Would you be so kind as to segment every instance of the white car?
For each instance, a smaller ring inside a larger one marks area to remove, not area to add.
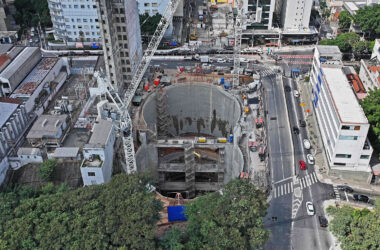
[[[307,214],[311,216],[313,216],[315,213],[314,207],[312,203],[313,202],[308,201],[307,203],[306,201],[306,206]]]
[[[299,90],[294,90],[294,97],[297,97],[297,99],[300,95],[298,91]]]
[[[219,63],[226,63],[226,60],[222,58],[218,58],[217,61]]]
[[[202,66],[203,67],[210,67],[211,65],[207,63],[203,63]]]
[[[315,214],[315,209],[313,203],[311,201],[307,201],[306,204],[306,206],[307,214],[312,216],[313,215]]]
[[[315,159],[313,155],[309,154],[307,154],[307,158],[308,164],[312,164],[311,165],[315,164]]]
[[[310,141],[308,139],[304,139],[303,142],[304,148],[306,149],[310,149],[311,147]]]
[[[248,59],[244,58],[240,58],[240,62],[248,63],[250,61]]]

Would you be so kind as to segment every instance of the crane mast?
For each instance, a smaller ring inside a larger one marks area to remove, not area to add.
[[[243,22],[244,15],[243,12],[243,7],[241,1],[242,0],[235,0],[237,8],[237,14],[234,26],[234,50],[233,57],[234,61],[233,76],[233,87],[235,88],[240,85],[239,84],[240,65],[241,45],[242,34]]]

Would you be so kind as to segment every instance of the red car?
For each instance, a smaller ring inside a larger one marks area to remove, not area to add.
[[[306,170],[306,165],[304,161],[300,160],[299,162],[299,166],[301,170]]]

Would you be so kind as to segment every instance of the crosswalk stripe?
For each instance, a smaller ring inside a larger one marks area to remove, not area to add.
[[[283,185],[281,185],[281,195],[283,195]]]
[[[278,196],[277,194],[278,198],[281,194],[280,193],[281,188],[282,187],[278,186],[278,191],[277,189]]]
[[[303,183],[303,179],[300,179],[300,184],[302,190],[304,187]]]
[[[315,172],[313,172],[313,175],[312,173],[311,177],[313,180],[315,184],[317,181],[318,181],[315,175]]]
[[[317,172],[313,172],[313,175],[316,181],[317,183],[318,181],[318,179],[316,173]]]
[[[273,188],[273,197],[276,198],[277,197],[276,194],[276,188]]]
[[[290,183],[291,191],[292,193],[293,191],[293,182]]]
[[[308,174],[306,177],[306,181],[307,181],[309,187],[311,184],[312,184],[310,178],[310,177]]]
[[[288,187],[287,182],[284,186],[284,194],[287,194],[288,192]]]

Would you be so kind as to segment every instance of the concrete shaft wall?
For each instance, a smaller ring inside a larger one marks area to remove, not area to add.
[[[168,112],[170,119],[170,123],[169,132],[176,136],[189,133],[196,134],[202,134],[211,135],[217,137],[226,137],[233,132],[233,128],[240,118],[241,110],[239,103],[234,97],[219,87],[210,84],[194,83],[188,83],[184,84],[171,86],[165,88],[167,94]],[[155,93],[148,97],[142,110],[144,119],[148,126],[156,124],[157,118]]]

